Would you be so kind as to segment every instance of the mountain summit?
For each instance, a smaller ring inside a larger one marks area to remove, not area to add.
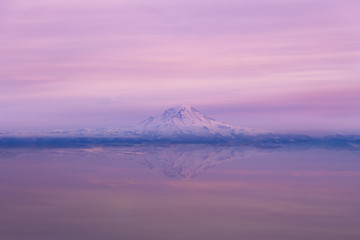
[[[134,131],[138,134],[143,134],[157,136],[175,136],[184,135],[207,136],[217,136],[228,137],[237,134],[253,134],[255,132],[247,128],[236,127],[217,121],[203,113],[190,106],[184,105],[173,107],[166,110],[158,117],[151,117],[130,128],[129,131]]]

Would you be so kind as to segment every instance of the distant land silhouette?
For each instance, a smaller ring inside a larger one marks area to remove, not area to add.
[[[277,148],[284,144],[300,144],[313,146],[345,148],[357,150],[360,149],[360,135],[332,135],[324,137],[314,137],[298,134],[279,134],[261,130],[256,130],[244,127],[238,127],[217,121],[203,113],[190,106],[180,105],[166,110],[158,117],[151,117],[135,125],[125,129],[115,128],[109,128],[56,130],[37,132],[10,132],[4,131],[0,132],[0,147],[71,147],[101,145],[106,146],[114,146],[118,145],[151,143],[162,144],[170,143],[174,144],[187,143],[225,144],[236,145],[249,145],[264,148]]]

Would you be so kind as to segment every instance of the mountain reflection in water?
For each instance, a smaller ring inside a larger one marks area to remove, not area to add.
[[[243,158],[248,154],[245,149],[238,147],[225,147],[208,145],[204,145],[200,147],[196,145],[174,145],[166,147],[155,147],[147,148],[143,150],[146,155],[139,158],[140,163],[150,169],[160,169],[168,177],[179,179],[190,179],[204,171],[217,165],[230,161]]]
[[[235,239],[279,240],[286,239],[311,239],[344,240],[360,239],[358,224],[360,220],[360,152],[341,149],[316,149],[303,147],[268,149],[234,146],[177,144],[179,145],[141,145],[117,147],[32,149],[0,149],[0,239],[34,239],[38,240],[83,239],[121,239],[130,240],[141,239],[172,240],[189,239]]]

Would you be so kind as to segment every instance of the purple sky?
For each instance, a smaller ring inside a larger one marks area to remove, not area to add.
[[[237,125],[276,131],[307,132],[331,132],[360,130],[360,0],[333,1],[329,0],[177,0],[95,0],[1,0],[0,8],[0,129],[12,129],[92,127],[124,127],[152,115],[160,114],[165,108],[181,104],[191,105],[218,120]]]

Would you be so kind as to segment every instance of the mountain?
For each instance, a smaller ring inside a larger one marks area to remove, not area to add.
[[[306,135],[294,134],[279,134],[262,131],[258,131],[247,128],[234,126],[217,121],[192,107],[184,105],[180,105],[166,110],[159,116],[155,117],[151,117],[135,125],[125,129],[115,128],[85,128],[64,130],[60,129],[38,132],[28,132],[0,131],[0,146],[20,146],[51,147],[60,146],[65,147],[72,146],[89,146],[100,145],[115,146],[127,144],[146,143],[193,143],[247,145],[256,146],[262,148],[277,148],[284,144],[327,147],[334,148],[342,148],[360,150],[360,135],[334,135],[323,137],[311,137]]]
[[[126,131],[129,133],[134,133],[138,135],[165,137],[193,136],[204,137],[214,136],[223,137],[231,137],[240,134],[252,135],[264,132],[257,131],[247,128],[237,127],[217,121],[203,113],[190,106],[182,105],[165,110],[159,117],[152,117],[152,116],[136,125],[131,127]]]
[[[106,137],[139,138],[177,138],[185,136],[190,137],[218,137],[227,138],[239,135],[254,135],[264,133],[263,131],[257,131],[247,128],[241,127],[237,127],[217,121],[203,113],[190,106],[180,105],[166,110],[158,117],[151,117],[133,126],[124,129],[116,128],[90,128],[68,129],[56,129],[38,132],[10,132],[0,131],[0,135],[7,136],[11,135],[16,136],[47,136],[52,137],[56,136],[73,137]]]

